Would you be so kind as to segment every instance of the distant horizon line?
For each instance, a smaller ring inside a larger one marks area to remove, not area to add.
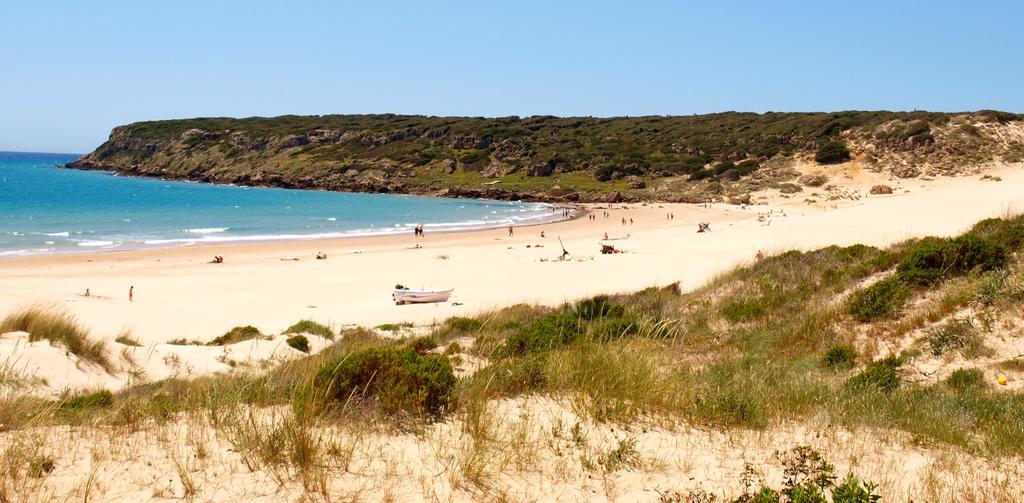
[[[0,150],[0,154],[35,154],[56,155],[79,156],[84,156],[84,153],[64,152],[50,152],[30,151],[8,150]]]

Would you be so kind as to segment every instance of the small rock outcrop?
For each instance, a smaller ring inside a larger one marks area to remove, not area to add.
[[[905,179],[910,178],[914,178],[920,175],[920,170],[913,166],[901,166],[897,167],[894,167],[891,172],[896,177]]]
[[[870,194],[877,195],[892,194],[894,190],[890,186],[882,184],[873,186],[870,190]]]
[[[814,173],[812,174],[808,174],[800,177],[799,180],[800,183],[806,186],[813,187],[818,187],[822,186],[828,182],[829,178],[825,175],[821,173]]]

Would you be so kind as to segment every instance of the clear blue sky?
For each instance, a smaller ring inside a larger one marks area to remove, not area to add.
[[[352,113],[394,113],[489,116],[546,114],[595,116],[702,113],[720,111],[806,111],[868,109],[961,111],[987,108],[1024,112],[1024,1],[767,2],[515,1],[500,2],[284,1],[0,1],[0,150],[87,152],[105,140],[112,126],[140,120],[208,116]]]

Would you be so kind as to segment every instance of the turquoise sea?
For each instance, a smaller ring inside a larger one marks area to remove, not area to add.
[[[426,233],[523,224],[555,219],[561,214],[545,204],[393,195],[344,193],[218,185],[117,176],[109,173],[73,170],[55,167],[76,159],[78,155],[64,154],[0,152],[0,257],[7,256],[170,246],[239,241],[266,241],[412,233],[412,227],[422,223]]]

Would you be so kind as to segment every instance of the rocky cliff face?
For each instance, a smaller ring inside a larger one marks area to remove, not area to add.
[[[702,116],[594,119],[541,117],[484,119],[405,116],[331,116],[230,119],[217,118],[146,122],[116,127],[106,143],[68,167],[116,171],[121,174],[247,185],[346,191],[411,193],[458,197],[559,201],[660,200],[704,200],[729,196],[790,179],[796,174],[785,167],[788,159],[810,156],[821,143],[838,139],[847,142],[852,154],[876,169],[892,171],[899,176],[957,173],[993,160],[1024,160],[1024,123],[1019,116],[997,112],[961,114],[866,112],[846,112],[831,114],[717,114]]]

